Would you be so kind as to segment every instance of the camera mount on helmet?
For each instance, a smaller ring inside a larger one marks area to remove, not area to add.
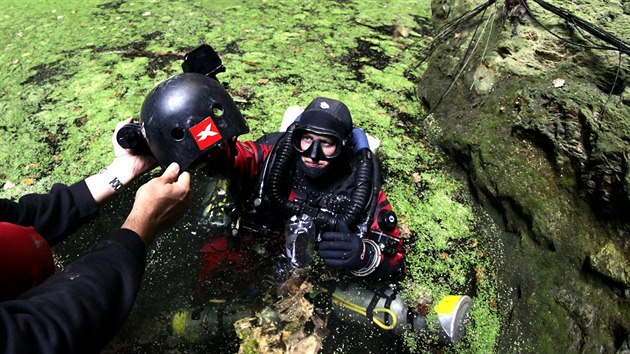
[[[202,74],[215,79],[216,81],[216,75],[227,70],[222,64],[222,61],[214,49],[210,46],[206,44],[202,44],[185,55],[182,65],[183,72],[187,73],[189,72]]]

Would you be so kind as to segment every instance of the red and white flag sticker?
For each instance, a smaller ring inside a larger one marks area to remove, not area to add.
[[[209,147],[222,140],[222,137],[217,128],[216,125],[210,116],[201,122],[197,124],[189,129],[201,151]]]

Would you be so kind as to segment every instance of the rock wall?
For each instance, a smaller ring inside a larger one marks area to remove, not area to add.
[[[498,352],[554,352],[614,353],[628,347],[630,330],[630,121],[629,54],[601,47],[612,46],[566,18],[566,14],[575,15],[617,43],[616,47],[627,48],[630,35],[630,2],[590,0],[570,1],[550,0],[555,7],[565,10],[563,18],[542,7],[538,1],[493,1],[433,0],[432,5],[435,33],[426,71],[418,88],[418,96],[429,113],[422,123],[431,130],[436,142],[466,169],[478,198],[506,232],[501,241],[505,253],[499,263],[504,290],[499,305],[503,312],[504,320]]]

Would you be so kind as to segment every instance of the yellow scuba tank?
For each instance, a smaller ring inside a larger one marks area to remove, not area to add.
[[[230,333],[234,332],[233,324],[240,319],[248,317],[252,315],[252,311],[243,306],[238,306],[225,304],[222,300],[213,300],[214,303],[208,306],[196,309],[181,310],[175,313],[171,320],[171,329],[173,336],[186,342],[197,343],[214,336]]]
[[[438,323],[427,325],[427,317],[409,308],[405,303],[394,287],[387,285],[377,289],[369,289],[354,283],[346,283],[327,288],[323,287],[319,288],[316,303],[324,299],[328,300],[334,314],[344,322],[366,326],[372,326],[401,335],[407,330],[412,330],[418,333],[426,333],[430,335],[437,335],[440,344],[454,343],[465,337],[465,328],[472,303],[471,297],[464,295],[448,295],[439,300],[433,308]]]

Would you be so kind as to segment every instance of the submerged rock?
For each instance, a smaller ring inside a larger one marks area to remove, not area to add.
[[[602,247],[599,251],[590,258],[590,265],[600,274],[611,279],[612,280],[621,284],[626,288],[630,288],[630,261],[620,248],[610,241]]]

